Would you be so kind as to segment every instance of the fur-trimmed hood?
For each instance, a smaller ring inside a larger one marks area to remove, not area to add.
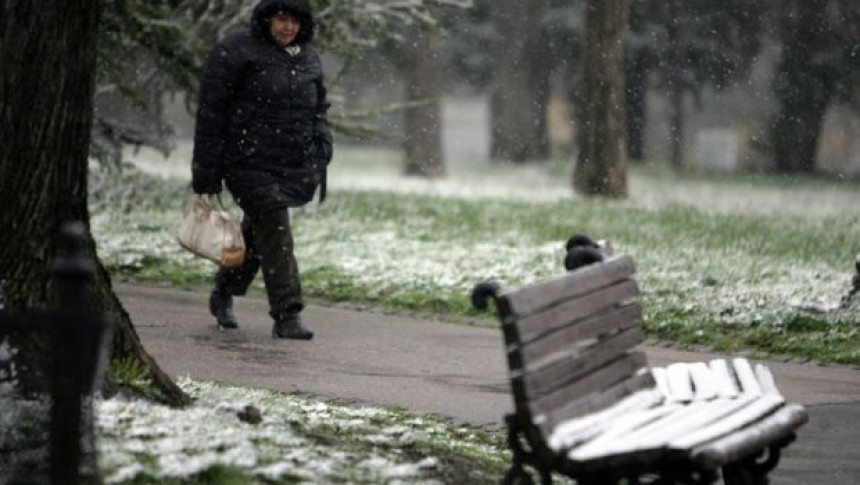
[[[260,0],[253,10],[251,25],[251,31],[256,35],[271,41],[271,36],[268,24],[269,19],[278,12],[286,12],[295,16],[300,20],[301,26],[300,30],[293,43],[301,45],[311,41],[314,35],[315,27],[315,23],[307,0]]]

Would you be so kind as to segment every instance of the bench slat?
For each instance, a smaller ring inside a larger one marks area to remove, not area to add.
[[[596,370],[576,381],[556,391],[534,399],[525,399],[525,396],[515,394],[515,400],[527,408],[532,416],[541,416],[561,407],[569,402],[595,392],[600,392],[636,374],[638,370],[645,366],[646,360],[644,353],[638,352],[629,352],[615,361]]]
[[[652,420],[636,428],[626,427],[626,423],[620,422],[614,425],[615,429],[578,448],[571,451],[569,455],[572,459],[584,461],[591,460],[601,455],[620,454],[629,454],[648,450],[663,449],[670,440],[682,437],[693,432],[703,426],[707,426],[753,405],[758,399],[749,395],[740,399],[712,401],[699,401],[686,404],[670,403],[663,407],[671,408],[672,412],[661,415],[660,419]]]
[[[691,454],[694,461],[706,469],[711,469],[743,458],[791,434],[802,425],[808,421],[808,414],[802,405],[791,404],[779,409],[778,411],[747,428],[744,433],[732,434],[697,448]]]
[[[739,394],[739,390],[732,375],[727,362],[725,359],[714,359],[709,362],[709,366],[714,376],[717,380],[718,392],[718,396],[724,398],[734,398]]]
[[[579,417],[562,422],[554,428],[547,442],[551,449],[558,451],[569,449],[593,438],[601,433],[617,418],[624,415],[656,407],[663,402],[663,396],[659,391],[653,388],[636,391],[610,406],[594,412],[584,413]]]
[[[680,402],[688,402],[692,400],[694,395],[693,386],[690,374],[690,369],[688,365],[684,363],[674,363],[666,367],[669,393],[668,398],[673,401]]]
[[[564,349],[571,347],[574,342],[595,338],[603,335],[607,335],[639,325],[642,314],[642,307],[637,303],[629,303],[617,308],[608,309],[595,315],[576,322],[567,327],[545,335],[538,339],[517,348],[520,355],[516,363],[516,368],[536,368],[541,366],[544,359]]]
[[[654,378],[656,387],[661,393],[664,397],[668,399],[670,395],[667,372],[665,368],[659,367],[649,369]]]
[[[743,394],[762,395],[762,391],[755,374],[748,360],[743,358],[736,358],[732,360],[732,366]]]
[[[568,273],[562,276],[525,286],[519,289],[502,293],[499,298],[506,301],[510,309],[520,318],[542,310],[559,302],[584,295],[628,277],[635,273],[635,265],[631,256],[620,256],[608,259],[600,264],[590,265]]]
[[[690,363],[690,374],[695,392],[694,396],[694,400],[710,400],[718,397],[718,388],[719,384],[718,379],[710,369],[706,363],[702,362]]]
[[[590,441],[569,451],[568,458],[579,461],[587,461],[601,456],[618,454],[622,452],[628,452],[632,450],[628,443],[630,432],[649,427],[654,423],[664,422],[683,410],[686,406],[676,403],[671,403],[666,405],[643,410],[616,417],[602,433]]]
[[[527,317],[521,318],[513,324],[513,336],[516,343],[523,344],[535,339],[546,333],[562,328],[602,310],[614,307],[631,299],[638,295],[639,291],[635,281],[627,279],[616,282],[611,286],[602,288],[550,308],[543,312],[533,313]]]
[[[536,369],[523,369],[522,373],[512,379],[512,384],[519,389],[523,396],[529,399],[536,398],[564,386],[617,359],[623,355],[631,348],[644,341],[645,337],[644,332],[638,327],[634,327],[596,342],[592,346],[582,349],[573,347],[556,353],[547,360],[543,360],[543,365]]]
[[[623,446],[628,450],[662,448],[671,440],[690,434],[703,427],[717,422],[754,404],[758,398],[751,396],[744,396],[736,399],[692,402],[684,406],[684,408],[661,422],[655,423],[647,428],[638,430],[630,435],[625,437]]]
[[[635,375],[616,384],[601,392],[589,394],[572,400],[557,408],[541,416],[539,424],[544,436],[551,436],[560,424],[610,407],[634,394],[642,392],[656,393],[654,398],[655,403],[662,402],[663,398],[662,394],[657,391],[651,373],[644,369]]]
[[[775,380],[770,370],[767,366],[758,363],[755,368],[756,377],[763,392],[767,395],[772,395],[782,397],[781,393],[776,386]]]
[[[652,368],[656,381],[668,400],[679,402],[687,402],[695,400],[708,400],[713,399],[721,395],[721,387],[725,385],[722,376],[711,370],[709,366],[701,361],[692,363],[674,363],[665,368]]]
[[[771,395],[759,397],[750,405],[715,422],[708,426],[699,429],[694,432],[670,441],[668,447],[678,450],[688,450],[726,435],[731,432],[736,431],[760,419],[784,404],[784,399]]]

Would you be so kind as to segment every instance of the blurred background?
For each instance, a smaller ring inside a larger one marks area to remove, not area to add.
[[[392,151],[401,159],[403,173],[432,178],[446,177],[449,165],[463,162],[571,166],[576,163],[583,102],[593,96],[582,87],[587,64],[613,62],[607,56],[587,58],[586,13],[601,2],[581,0],[481,0],[339,1],[311,1],[320,26],[315,44],[323,56],[340,156],[353,148]],[[854,0],[622,0],[610,20],[623,30],[623,102],[626,160],[629,164],[722,172],[765,172],[818,177],[859,178],[860,172],[860,3]],[[135,148],[148,147],[189,163],[196,85],[205,54],[217,38],[247,22],[254,1],[226,0],[211,2],[188,0],[109,8],[107,29],[98,94],[95,157],[121,163],[122,157],[135,159]]]

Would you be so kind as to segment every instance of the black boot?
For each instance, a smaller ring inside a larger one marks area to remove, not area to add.
[[[210,313],[215,316],[219,327],[223,328],[234,329],[238,327],[238,323],[233,313],[232,308],[233,304],[232,295],[216,288],[210,294],[209,305]]]
[[[276,315],[275,322],[272,331],[273,338],[297,339],[302,340],[309,340],[313,338],[313,332],[303,326],[298,313],[293,312]]]

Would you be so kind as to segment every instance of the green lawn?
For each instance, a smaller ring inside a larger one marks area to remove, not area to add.
[[[723,350],[746,350],[764,354],[784,354],[834,363],[860,364],[860,300],[840,308],[840,302],[850,289],[855,257],[860,253],[860,184],[848,181],[687,172],[679,175],[660,168],[634,168],[630,177],[631,197],[621,201],[578,198],[569,192],[564,164],[546,164],[536,167],[503,167],[474,163],[455,164],[447,181],[427,181],[399,177],[398,157],[389,152],[347,150],[333,165],[329,200],[321,206],[314,204],[293,213],[298,256],[307,297],[322,303],[343,301],[427,314],[455,321],[492,317],[478,314],[468,305],[472,285],[490,278],[510,287],[561,272],[565,239],[580,231],[612,242],[617,252],[636,258],[647,332],[653,338]],[[100,255],[115,276],[143,282],[206,289],[215,269],[183,252],[175,243],[182,201],[187,194],[187,181],[157,178],[127,170],[120,178],[97,173],[92,176],[91,213]]]

